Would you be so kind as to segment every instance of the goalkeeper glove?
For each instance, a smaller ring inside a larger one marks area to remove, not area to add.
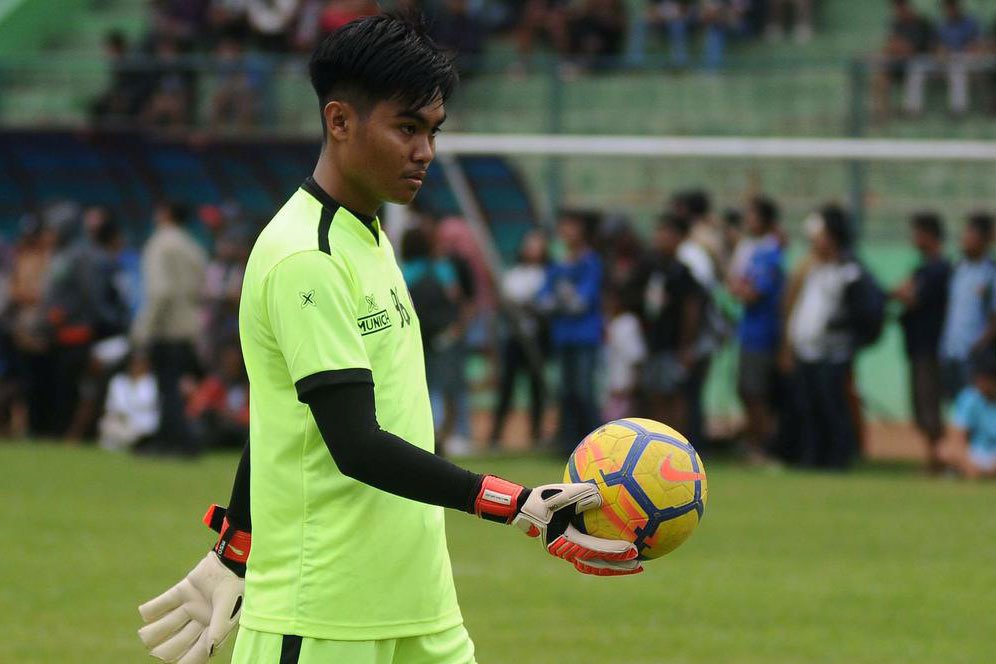
[[[139,611],[146,625],[139,630],[139,636],[152,655],[166,662],[177,662],[181,664],[204,664],[238,625],[243,600],[245,567],[251,544],[251,534],[237,529],[227,521],[224,509],[214,504],[204,517],[204,522],[220,534],[217,544],[184,579],[162,594],[139,607]]]
[[[630,542],[600,538],[583,533],[571,524],[572,517],[585,511],[601,507],[602,499],[596,486],[587,483],[549,484],[530,489],[495,476],[487,475],[482,479],[471,511],[482,518],[514,525],[532,537],[541,537],[549,553],[571,563],[582,573],[603,576],[627,575],[642,572],[643,568],[637,560],[638,552],[635,546]]]

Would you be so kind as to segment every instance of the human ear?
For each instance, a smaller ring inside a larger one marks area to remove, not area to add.
[[[330,101],[323,107],[323,114],[329,138],[336,141],[343,141],[348,139],[351,129],[356,125],[355,114],[350,106],[339,101]]]

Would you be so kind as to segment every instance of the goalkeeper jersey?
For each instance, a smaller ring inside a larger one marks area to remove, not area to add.
[[[373,382],[377,419],[382,428],[425,450],[433,450],[434,437],[419,324],[391,245],[376,219],[368,219],[341,207],[309,178],[267,225],[253,247],[246,270],[239,314],[240,337],[250,382],[250,500],[254,542],[248,563],[242,624],[254,630],[333,640],[381,640],[439,632],[461,624],[445,539],[443,509],[397,497],[348,478],[338,470],[302,396],[318,387],[347,382]]]

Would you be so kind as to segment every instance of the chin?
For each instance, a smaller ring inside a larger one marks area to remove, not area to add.
[[[407,189],[390,196],[387,200],[387,202],[402,205],[406,205],[412,202],[420,189],[411,190]]]

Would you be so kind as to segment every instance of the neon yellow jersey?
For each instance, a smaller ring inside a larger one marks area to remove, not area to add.
[[[242,624],[254,630],[332,640],[379,640],[435,633],[461,624],[445,538],[443,509],[400,498],[352,480],[338,471],[309,409],[298,397],[316,386],[346,382],[373,381],[378,421],[382,428],[425,450],[432,450],[434,437],[419,324],[390,243],[375,219],[364,219],[339,206],[309,178],[268,224],[253,247],[246,269],[239,316],[241,342],[250,381],[250,484],[253,544],[248,564]]]

